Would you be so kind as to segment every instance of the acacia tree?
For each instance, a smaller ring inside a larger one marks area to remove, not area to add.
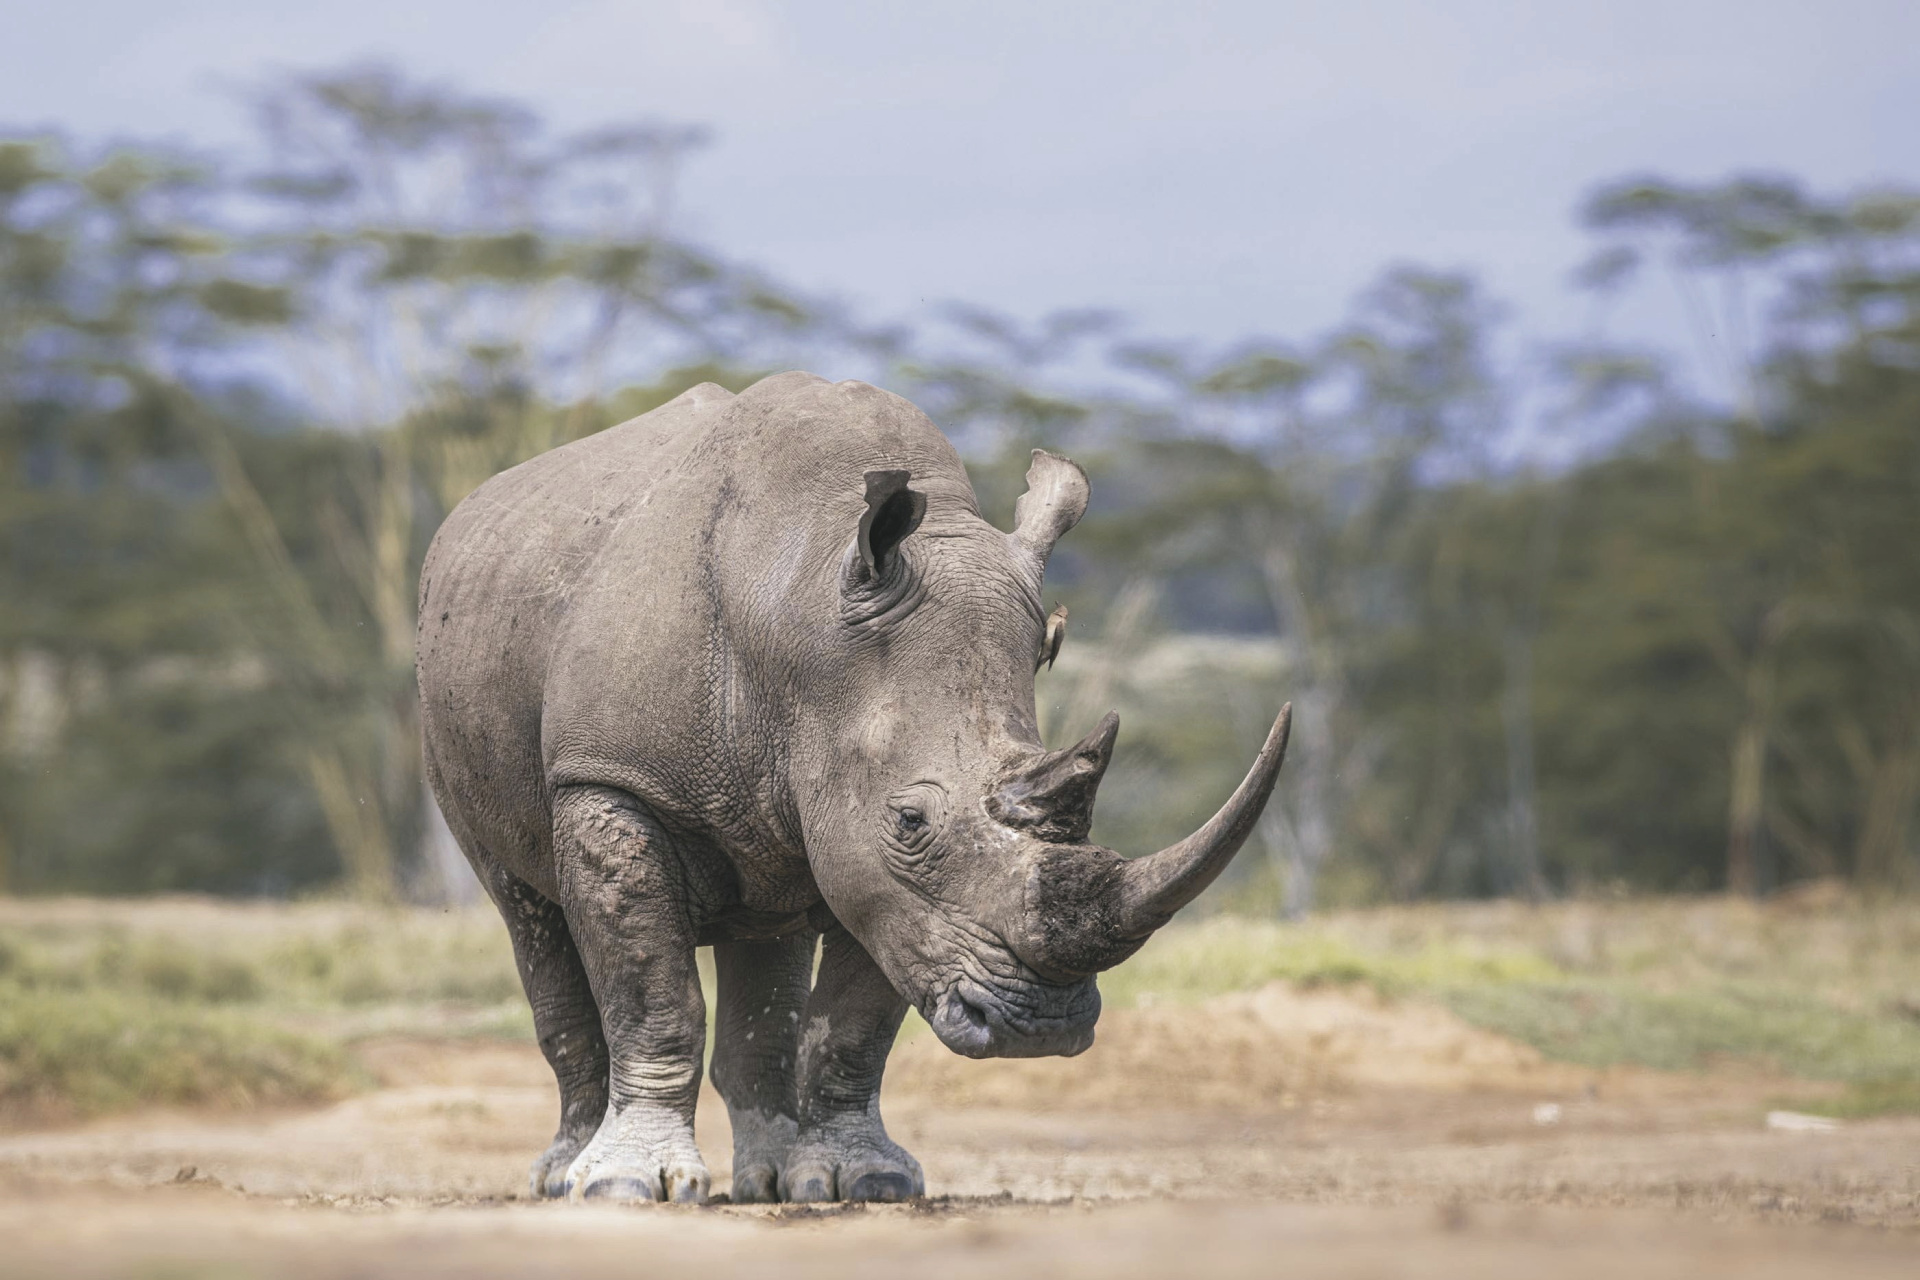
[[[0,141],[0,599],[0,845],[0,884],[167,888],[198,879],[235,887],[216,845],[247,830],[275,830],[285,851],[301,845],[305,816],[279,802],[269,760],[241,772],[230,768],[277,714],[255,697],[260,673],[233,655],[224,634],[225,597],[209,580],[238,566],[221,525],[190,499],[198,481],[196,424],[203,408],[175,375],[184,354],[224,351],[221,309],[236,291],[223,274],[215,172],[194,156],[119,147],[90,151],[52,137]],[[276,849],[253,863],[249,884],[292,874],[299,860]]]
[[[608,423],[616,387],[681,364],[717,376],[816,320],[806,307],[755,276],[694,249],[672,233],[672,196],[678,167],[705,136],[697,129],[649,124],[554,137],[519,105],[421,86],[378,67],[291,78],[255,95],[265,160],[238,180],[245,233],[234,249],[244,272],[289,299],[270,348],[299,378],[302,401],[355,437],[342,491],[326,496],[316,518],[330,574],[355,597],[351,609],[323,602],[287,553],[279,520],[226,445],[215,442],[216,471],[258,554],[259,569],[279,584],[289,627],[312,638],[300,651],[318,680],[345,692],[341,732],[314,744],[309,771],[346,861],[369,896],[395,893],[401,864],[435,818],[420,777],[412,667],[416,571],[426,538],[452,505],[495,471]],[[619,398],[618,410],[641,411],[699,378],[688,373]],[[456,860],[441,859],[444,885],[462,884]]]
[[[382,68],[363,68],[277,80],[253,96],[261,142],[250,161],[222,165],[138,149],[68,164],[49,143],[0,147],[0,384],[9,542],[56,560],[103,532],[109,513],[88,508],[82,495],[107,477],[126,491],[128,532],[154,538],[176,516],[206,529],[196,571],[218,605],[202,617],[208,661],[255,673],[252,703],[283,726],[269,737],[294,756],[351,882],[367,897],[443,890],[415,855],[433,814],[421,780],[412,671],[416,570],[428,536],[451,505],[497,469],[652,405],[703,378],[734,379],[754,362],[831,330],[830,317],[673,234],[673,178],[700,131],[653,124],[556,137],[516,105],[418,85]],[[28,587],[51,631],[14,666],[40,673],[81,623],[51,571]],[[171,603],[135,592],[125,613],[146,619]],[[85,653],[61,664],[60,684],[101,664]],[[127,659],[150,669],[161,642]],[[73,515],[63,530],[33,518]]]
[[[1502,411],[1486,346],[1493,311],[1466,278],[1399,268],[1363,297],[1352,322],[1309,351],[1259,344],[1214,360],[1194,361],[1176,349],[1132,347],[1121,354],[1130,367],[1158,377],[1172,394],[1172,414],[1188,428],[1234,442],[1220,467],[1160,495],[1140,532],[1183,549],[1188,561],[1240,561],[1252,569],[1291,661],[1288,684],[1299,732],[1282,796],[1263,819],[1263,837],[1281,867],[1286,912],[1297,915],[1312,908],[1318,876],[1341,841],[1354,835],[1355,799],[1366,792],[1388,745],[1384,724],[1361,711],[1357,685],[1383,634],[1392,627],[1390,560],[1429,490],[1500,428]]]

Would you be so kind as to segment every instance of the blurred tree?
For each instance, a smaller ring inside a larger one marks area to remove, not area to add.
[[[1405,268],[1394,270],[1363,298],[1354,321],[1309,353],[1258,345],[1197,367],[1173,351],[1132,348],[1121,353],[1128,365],[1167,382],[1194,425],[1235,443],[1218,451],[1170,441],[1149,449],[1157,467],[1176,475],[1175,451],[1216,463],[1167,491],[1134,525],[1142,539],[1178,547],[1193,561],[1244,561],[1255,571],[1276,629],[1292,656],[1289,682],[1299,736],[1286,787],[1263,821],[1263,835],[1281,864],[1286,911],[1297,915],[1313,907],[1317,880],[1388,747],[1383,723],[1360,712],[1355,692],[1372,657],[1370,639],[1386,631],[1396,607],[1385,571],[1395,546],[1441,476],[1461,465],[1501,426],[1498,390],[1485,345],[1492,312],[1468,279]]]
[[[275,322],[277,352],[302,375],[305,399],[334,421],[364,428],[346,463],[346,492],[317,496],[316,523],[330,566],[355,599],[323,607],[281,544],[284,532],[237,459],[215,467],[230,504],[248,526],[260,570],[279,584],[285,626],[309,640],[300,653],[317,680],[354,686],[359,729],[316,741],[308,766],[333,832],[365,894],[392,895],[407,856],[434,827],[420,771],[412,667],[417,569],[427,539],[450,507],[492,473],[607,424],[609,379],[683,361],[727,382],[724,366],[770,330],[793,331],[811,319],[804,305],[670,236],[672,178],[700,130],[648,125],[553,139],[519,106],[422,87],[379,67],[296,78],[261,91],[255,101],[267,145],[266,165],[243,176],[251,227],[236,256],[293,303]],[[458,892],[466,872],[443,836],[411,874],[440,878],[411,892]],[[690,385],[689,375],[669,376],[654,394],[626,395],[623,406],[640,411]]]
[[[672,171],[698,132],[651,127],[552,140],[514,106],[426,89],[379,68],[292,78],[258,94],[266,160],[235,177],[155,151],[112,153],[90,168],[67,167],[53,143],[14,142],[0,152],[0,302],[9,560],[41,629],[3,637],[16,671],[11,718],[47,759],[86,751],[84,708],[122,718],[134,693],[94,678],[84,699],[70,686],[101,665],[86,601],[139,629],[167,618],[196,592],[207,606],[201,660],[236,672],[236,700],[255,712],[160,772],[175,783],[187,758],[217,774],[243,762],[246,738],[268,739],[307,782],[301,812],[317,809],[348,878],[363,896],[441,894],[461,884],[462,867],[414,857],[433,824],[420,772],[412,672],[415,579],[426,541],[450,505],[499,468],[663,401],[702,378],[740,382],[750,348],[764,355],[817,323],[810,309],[751,274],[690,249],[667,234]],[[0,849],[36,849],[20,880],[52,887],[138,840],[60,831],[50,822],[20,830],[12,805]],[[178,567],[184,582],[126,585],[105,572],[59,573],[118,524]],[[121,638],[126,680],[143,689],[170,650],[167,638],[138,630]],[[171,684],[174,717],[210,711],[212,678],[196,668]],[[189,884],[238,886],[183,856],[164,862]],[[108,808],[157,814],[168,806],[134,803],[124,783]],[[216,809],[231,789],[209,782],[194,793]],[[96,748],[99,763],[127,767],[127,753]],[[246,841],[232,840],[229,855],[247,864]],[[134,505],[101,508],[110,493]]]
[[[245,569],[203,497],[210,481],[198,445],[199,423],[219,409],[185,394],[168,373],[174,352],[217,349],[221,327],[207,303],[224,292],[221,237],[211,216],[217,178],[206,166],[173,154],[115,149],[90,157],[43,138],[0,143],[0,549],[0,720],[7,749],[0,752],[0,873],[14,887],[260,889],[314,879],[315,817],[291,776],[274,705],[257,697],[265,678],[257,659],[233,650],[227,628],[233,582]]]
[[[462,882],[421,784],[411,667],[416,566],[443,513],[490,474],[710,380],[737,386],[786,361],[855,363],[920,403],[966,450],[986,514],[1005,525],[1035,443],[1072,450],[1095,476],[1096,505],[1050,566],[1049,592],[1072,608],[1068,652],[1040,686],[1048,738],[1075,736],[1111,703],[1129,716],[1097,834],[1119,848],[1157,848],[1232,786],[1265,722],[1249,708],[1285,693],[1297,706],[1295,756],[1261,831],[1270,857],[1222,887],[1290,913],[1363,897],[1577,892],[1603,885],[1757,891],[1798,876],[1846,875],[1871,888],[1912,887],[1920,860],[1920,199],[1898,191],[1829,199],[1777,178],[1697,186],[1637,178],[1599,191],[1586,212],[1598,248],[1579,274],[1601,312],[1650,269],[1680,298],[1729,410],[1681,395],[1663,357],[1590,337],[1525,367],[1497,358],[1500,313],[1468,276],[1408,268],[1390,270],[1332,333],[1208,352],[1135,339],[1106,311],[1061,311],[1031,324],[961,306],[918,328],[867,329],[686,241],[673,222],[675,175],[704,135],[666,124],[557,137],[521,108],[364,68],[279,79],[254,95],[261,145],[245,162],[27,138],[0,144],[0,888],[281,892],[341,879],[366,897],[445,896]]]
[[[1587,223],[1615,241],[1601,252],[1616,277],[1657,259],[1686,303],[1702,350],[1724,373],[1740,411],[1681,456],[1694,473],[1690,541],[1711,568],[1694,592],[1695,625],[1714,662],[1739,691],[1742,710],[1730,734],[1725,883],[1738,893],[1762,888],[1761,843],[1767,827],[1782,661],[1806,628],[1877,626],[1896,634],[1911,625],[1910,607],[1897,597],[1863,600],[1846,570],[1860,556],[1879,561],[1885,551],[1849,539],[1844,524],[1813,521],[1843,514],[1815,506],[1831,481],[1858,499],[1884,494],[1909,507],[1918,495],[1896,482],[1892,490],[1848,466],[1883,450],[1871,421],[1884,411],[1900,423],[1913,371],[1900,348],[1911,340],[1920,271],[1920,200],[1897,192],[1823,201],[1785,178],[1742,178],[1700,188],[1638,178],[1602,189],[1587,206]],[[1754,294],[1772,294],[1775,308],[1769,350],[1759,349]],[[1859,412],[1861,392],[1891,401]],[[1836,403],[1852,400],[1853,413],[1835,413]],[[1876,508],[1848,502],[1850,516]],[[1912,437],[1910,417],[1894,434]]]

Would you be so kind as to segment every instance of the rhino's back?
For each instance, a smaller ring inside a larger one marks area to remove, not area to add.
[[[470,849],[476,844],[515,873],[550,892],[548,811],[541,759],[541,702],[557,639],[606,543],[627,523],[648,521],[650,490],[689,453],[732,395],[714,384],[704,384],[645,415],[544,454],[492,478],[455,507],[436,535],[422,569],[417,657],[427,771],[448,821]]]
[[[554,782],[594,783],[628,790],[725,847],[796,850],[777,758],[778,711],[761,692],[790,693],[807,641],[839,616],[833,583],[864,503],[864,473],[875,468],[906,468],[929,498],[927,530],[958,520],[984,529],[964,467],[940,431],[905,400],[867,385],[786,372],[735,395],[706,385],[645,416],[534,459],[491,480],[449,515],[424,566],[419,657],[428,771],[455,831],[546,892],[551,882],[547,787]]]

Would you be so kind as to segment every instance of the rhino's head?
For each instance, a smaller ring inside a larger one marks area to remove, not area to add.
[[[1248,776],[1217,814],[1186,841],[1132,861],[1088,841],[1095,792],[1110,761],[1119,719],[1110,713],[1080,743],[1049,753],[1038,740],[1033,679],[1048,642],[1039,589],[1054,542],[1080,518],[1089,497],[1085,473],[1069,459],[1036,450],[1010,536],[981,520],[970,501],[934,486],[935,511],[906,471],[869,472],[865,506],[841,559],[833,705],[821,709],[813,761],[799,772],[815,878],[828,904],[951,1049],[972,1057],[1076,1054],[1090,1045],[1100,1005],[1093,975],[1122,961],[1220,874],[1252,830],[1278,776],[1290,714],[1284,707]]]

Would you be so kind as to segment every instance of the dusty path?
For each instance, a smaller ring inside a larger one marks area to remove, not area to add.
[[[0,1273],[11,1275],[339,1275],[628,1275],[696,1265],[705,1276],[783,1265],[783,1275],[1025,1275],[1543,1275],[1920,1275],[1920,1120],[1884,1120],[1810,1134],[1768,1130],[1762,1117],[1781,1080],[1587,1072],[1551,1063],[1431,1010],[1276,989],[1203,1007],[1114,1013],[1094,1051],[1075,1062],[961,1063],[927,1039],[901,1047],[885,1099],[892,1130],[923,1159],[936,1199],[928,1204],[824,1213],[801,1209],[613,1210],[534,1204],[519,1198],[524,1167],[552,1127],[552,1086],[532,1048],[480,1041],[371,1043],[363,1051],[382,1087],[319,1111],[233,1116],[142,1114],[66,1130],[0,1134]],[[728,1179],[725,1112],[709,1094],[699,1128],[718,1188]]]

